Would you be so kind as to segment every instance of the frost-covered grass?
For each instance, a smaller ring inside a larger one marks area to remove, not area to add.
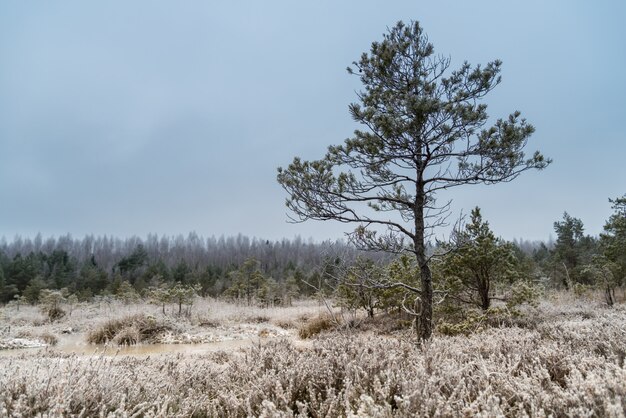
[[[203,343],[245,339],[258,336],[276,337],[290,335],[289,330],[295,330],[303,323],[326,311],[325,307],[317,302],[309,300],[295,302],[291,307],[272,307],[264,308],[239,304],[208,298],[197,298],[188,315],[178,316],[176,306],[168,305],[164,316],[161,306],[144,302],[127,304],[114,300],[80,304],[72,307],[62,306],[68,313],[58,321],[50,322],[37,306],[21,305],[18,310],[16,305],[0,307],[0,349],[23,346],[13,342],[17,337],[46,335],[57,337],[62,345],[66,334],[80,335],[86,342],[93,335],[106,330],[107,324],[123,321],[127,318],[148,317],[163,325],[163,331],[169,330],[151,338],[137,338],[137,341],[165,343]],[[130,323],[126,330],[127,338],[120,337],[120,341],[133,341],[133,328]],[[92,342],[103,342],[108,339],[114,340],[115,335],[103,335],[102,339],[92,338]],[[47,339],[38,339],[45,343]]]
[[[491,328],[469,336],[435,336],[431,342],[418,347],[410,333],[388,336],[357,332],[325,333],[305,346],[295,344],[294,337],[265,340],[262,344],[231,352],[210,352],[190,355],[172,354],[145,357],[121,356],[115,357],[65,355],[52,350],[9,357],[0,357],[0,416],[261,416],[270,417],[311,416],[450,416],[520,416],[543,417],[580,416],[623,417],[626,409],[626,308],[622,305],[609,309],[572,300],[561,300],[556,304],[544,302],[515,327]],[[303,313],[287,314],[254,312],[272,320],[294,320]],[[235,321],[228,315],[215,321]]]

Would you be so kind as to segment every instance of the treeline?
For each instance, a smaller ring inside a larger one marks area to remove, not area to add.
[[[110,295],[127,299],[148,296],[161,302],[176,301],[179,307],[195,293],[205,296],[222,296],[253,304],[287,304],[295,298],[322,294],[335,297],[348,307],[365,309],[372,316],[376,310],[402,308],[408,311],[407,300],[418,298],[409,290],[418,288],[417,266],[411,257],[359,251],[352,245],[342,241],[317,243],[296,238],[292,240],[270,241],[239,236],[204,239],[193,232],[187,236],[173,237],[150,235],[145,239],[135,237],[126,239],[88,236],[77,240],[68,235],[44,240],[40,235],[32,239],[17,237],[10,243],[3,238],[0,242],[0,302],[40,302],[42,291],[63,290],[63,296],[85,301],[97,295]],[[430,247],[434,284],[441,301],[438,306],[453,311],[461,306],[473,306],[487,312],[494,301],[517,304],[531,300],[541,289],[559,288],[581,293],[591,289],[601,289],[608,305],[615,303],[615,289],[626,283],[626,196],[610,201],[614,210],[599,237],[585,234],[583,222],[567,213],[553,224],[556,240],[547,243],[522,241],[507,242],[498,237],[476,207],[464,228],[454,232],[449,242]]]
[[[614,292],[616,287],[623,286],[626,282],[626,195],[611,201],[614,212],[605,223],[603,233],[596,237],[585,234],[583,222],[565,212],[562,219],[554,223],[554,228],[557,238],[552,248],[542,245],[534,251],[533,258],[542,274],[550,279],[550,284],[570,290],[582,291],[587,287],[598,287],[604,290],[607,303],[613,305],[615,297]]]
[[[434,318],[440,331],[453,334],[470,331],[490,321],[501,323],[517,315],[517,307],[522,304],[535,302],[542,291],[548,289],[564,289],[578,296],[602,294],[605,304],[612,307],[617,302],[616,289],[626,284],[626,195],[610,201],[614,212],[605,223],[603,232],[598,236],[586,235],[582,221],[565,212],[563,218],[554,222],[555,242],[546,243],[533,243],[525,241],[507,242],[496,236],[477,208],[472,211],[469,221],[464,227],[454,231],[449,242],[439,244],[430,260],[436,304]],[[417,317],[419,313],[420,301],[418,268],[410,257],[403,256],[385,265],[366,259],[359,259],[343,268],[333,286],[333,293],[343,305],[355,309],[364,309],[370,317],[378,310],[402,309]]]
[[[169,284],[198,285],[200,295],[217,296],[239,284],[242,271],[250,270],[259,277],[281,286],[288,282],[297,284],[299,293],[308,294],[313,291],[305,282],[317,280],[320,266],[325,265],[325,260],[340,257],[346,261],[356,258],[357,250],[342,241],[317,243],[296,237],[292,240],[273,241],[254,239],[241,235],[235,237],[203,238],[194,233],[174,237],[151,235],[144,239],[136,237],[122,239],[104,236],[100,237],[90,235],[77,240],[69,235],[45,238],[38,234],[34,239],[17,237],[11,243],[0,239],[0,302],[5,303],[16,299],[35,304],[42,289],[61,290],[76,295],[79,300],[85,300],[97,295],[107,294],[115,295],[128,290],[128,285],[141,296],[147,289]],[[373,255],[379,258],[384,255]]]

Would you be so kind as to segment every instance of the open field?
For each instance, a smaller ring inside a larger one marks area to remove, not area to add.
[[[213,299],[205,299],[197,298],[189,316],[175,314],[176,308],[168,305],[164,316],[160,306],[146,303],[127,304],[114,300],[97,303],[80,304],[72,308],[71,313],[57,321],[51,323],[40,311],[39,307],[27,305],[19,308],[13,305],[0,310],[0,348],[22,347],[44,347],[51,338],[57,341],[53,345],[55,349],[65,352],[82,351],[93,352],[98,349],[109,348],[109,352],[117,352],[116,342],[111,338],[110,344],[88,344],[89,337],[106,323],[121,319],[128,321],[138,317],[157,323],[164,328],[150,338],[144,352],[148,352],[151,346],[157,345],[206,344],[233,342],[250,342],[259,338],[288,337],[297,334],[297,328],[307,321],[327,311],[326,307],[313,300],[295,302],[291,307],[265,308],[233,304]]]
[[[6,307],[1,311],[2,341],[18,338],[33,341],[57,338],[57,345],[42,349],[6,350],[0,354],[0,416],[441,416],[626,416],[626,309],[622,303],[611,310],[589,300],[578,300],[562,295],[544,302],[507,328],[487,328],[468,336],[435,336],[431,342],[418,347],[411,331],[381,332],[379,322],[323,332],[304,343],[298,336],[298,329],[312,323],[326,309],[315,302],[300,303],[290,308],[267,309],[238,306],[208,299],[195,304],[190,318],[163,317],[158,306],[104,304],[79,306],[58,323],[48,324],[33,307]],[[168,327],[155,346],[139,345],[149,349],[127,353],[86,343],[87,336],[107,321],[132,316],[140,312]],[[172,352],[170,342],[185,343],[192,349]]]

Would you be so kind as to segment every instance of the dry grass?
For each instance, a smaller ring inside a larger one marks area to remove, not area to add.
[[[285,330],[297,328],[297,326],[296,322],[292,320],[276,320],[273,324]]]
[[[194,305],[194,311],[207,316],[218,322],[223,324],[232,323],[260,323],[267,322],[274,323],[282,321],[290,321],[299,318],[303,316],[308,317],[316,316],[327,311],[326,307],[313,300],[294,301],[293,306],[283,307],[268,307],[248,306],[244,304],[237,304],[222,300],[208,298],[200,300]]]
[[[38,336],[38,339],[42,341],[47,345],[49,346],[53,346],[57,344],[58,342],[58,337],[50,333],[44,332]]]
[[[298,331],[298,336],[302,339],[307,339],[317,335],[324,331],[330,330],[336,327],[337,323],[328,315],[321,315],[308,321],[301,325]]]
[[[105,321],[119,321],[124,318],[139,315],[154,317],[159,322],[175,325],[176,332],[170,333],[160,342],[169,343],[204,343],[234,340],[245,340],[258,336],[262,329],[267,329],[263,333],[272,337],[290,335],[298,325],[300,317],[314,317],[327,309],[315,301],[297,301],[290,307],[279,308],[275,307],[262,308],[207,298],[198,298],[194,303],[190,317],[176,315],[177,307],[168,304],[166,316],[161,313],[161,306],[143,302],[127,304],[113,300],[108,300],[74,306],[71,313],[54,322],[50,322],[37,306],[21,305],[18,310],[16,305],[0,306],[0,343],[13,339],[24,333],[33,336],[45,333],[59,336],[59,345],[63,345],[66,334],[83,335],[102,333],[98,341],[122,342],[130,345],[136,338],[136,329],[129,326],[119,338],[114,341],[116,333],[125,327],[123,325],[113,333],[96,329]],[[289,327],[281,327],[276,324],[294,324]]]
[[[159,341],[159,337],[165,332],[172,330],[172,326],[156,320],[155,318],[140,314],[136,314],[119,319],[109,320],[90,332],[87,337],[88,342],[94,344],[105,344],[109,342],[114,342],[119,345],[133,345],[141,342],[148,343],[154,343]]]
[[[626,408],[626,309],[623,305],[613,309],[561,299],[557,304],[543,303],[516,326],[493,328],[468,336],[439,336],[419,347],[409,333],[391,337],[345,329],[340,333],[327,332],[303,346],[286,339],[277,339],[237,352],[215,352],[198,355],[167,355],[144,357],[69,356],[52,351],[0,358],[0,416],[159,416],[288,417],[303,416],[390,417],[394,416],[473,417],[562,417],[573,416],[624,417]],[[274,323],[283,320],[298,323],[303,313],[293,312],[289,315],[263,313]],[[117,328],[127,338],[133,338],[139,329],[131,322]],[[214,319],[221,324],[227,323],[227,317]],[[250,318],[262,315],[251,311]],[[318,317],[309,311],[308,318]]]

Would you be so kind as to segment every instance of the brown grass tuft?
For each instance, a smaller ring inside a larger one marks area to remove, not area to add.
[[[337,324],[333,320],[330,316],[326,315],[321,315],[317,317],[310,320],[301,326],[299,330],[298,334],[301,339],[306,339],[319,334],[323,331],[329,330],[335,328]]]
[[[54,322],[59,320],[65,316],[66,312],[58,306],[53,306],[46,310],[46,314],[51,322]]]
[[[38,339],[42,341],[46,344],[50,346],[55,346],[58,342],[58,338],[54,335],[50,333],[43,333],[38,336]]]
[[[271,319],[267,316],[263,315],[255,315],[257,316],[252,316],[247,318],[247,322],[258,324],[264,323],[268,323],[270,320]]]
[[[119,345],[133,345],[141,342],[148,343],[153,343],[157,342],[160,335],[164,332],[173,329],[169,325],[159,322],[154,318],[141,314],[138,314],[118,319],[109,320],[88,334],[87,341],[93,344],[103,344],[112,341]]]
[[[272,323],[277,326],[284,329],[294,329],[296,326],[294,322],[290,320],[278,319],[280,320],[276,320]]]
[[[121,329],[116,335],[113,340],[114,343],[118,345],[133,345],[138,344],[141,340],[141,334],[139,330],[135,326],[131,326]]]

